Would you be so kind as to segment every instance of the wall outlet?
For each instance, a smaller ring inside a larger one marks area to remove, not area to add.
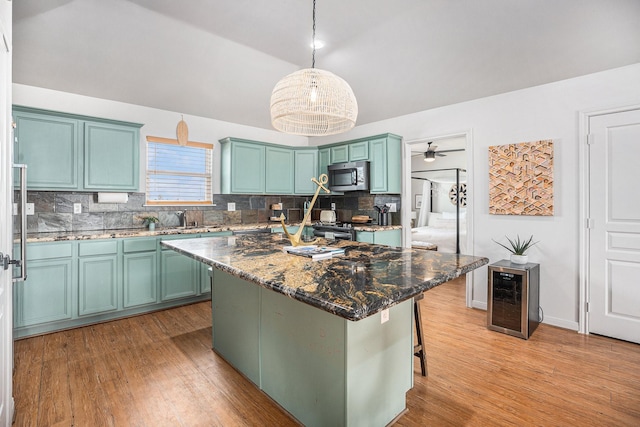
[[[34,203],[26,203],[26,207],[25,212],[26,210],[26,215],[34,215]]]
[[[236,204],[233,202],[229,202],[231,203],[227,203],[227,210],[230,211],[235,211],[236,209]]]
[[[386,310],[381,311],[381,324],[383,324],[389,321],[390,316],[389,309],[384,309]]]
[[[73,212],[74,214],[78,214],[82,213],[82,204],[80,203],[74,203],[73,206]]]
[[[397,212],[396,203],[390,203],[388,204],[390,207],[389,212]]]
[[[336,205],[335,203],[331,203],[331,210],[335,211],[336,209]]]

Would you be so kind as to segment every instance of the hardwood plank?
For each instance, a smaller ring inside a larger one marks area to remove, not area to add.
[[[224,426],[299,425],[287,413],[211,350],[211,302],[196,304],[15,342],[14,390],[17,411],[16,426],[86,425],[97,426]],[[502,426],[525,425],[640,426],[640,346],[599,336],[588,336],[542,324],[527,341],[486,329],[486,311],[465,308],[464,279],[459,279],[426,292],[421,303],[429,376],[421,377],[417,357],[414,366],[414,387],[407,394],[408,412],[395,423],[399,426]]]

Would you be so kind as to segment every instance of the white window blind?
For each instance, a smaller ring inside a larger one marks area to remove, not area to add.
[[[189,142],[184,146],[179,145],[177,140],[147,136],[147,159],[146,192],[147,204],[154,205],[195,204],[212,204],[212,160],[213,144]]]

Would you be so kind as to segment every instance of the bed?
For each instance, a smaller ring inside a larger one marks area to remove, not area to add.
[[[412,228],[411,239],[411,246],[418,248],[428,243],[437,245],[437,250],[441,252],[452,253],[456,253],[456,221],[455,212],[442,212],[438,213],[430,213],[427,222],[427,226]],[[460,213],[460,253],[466,253],[466,217],[465,213]]]

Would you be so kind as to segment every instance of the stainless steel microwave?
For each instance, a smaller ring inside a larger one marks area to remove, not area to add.
[[[332,191],[346,192],[344,191],[369,191],[369,161],[359,161],[357,162],[350,162],[333,164],[328,166],[329,184],[329,189]]]

